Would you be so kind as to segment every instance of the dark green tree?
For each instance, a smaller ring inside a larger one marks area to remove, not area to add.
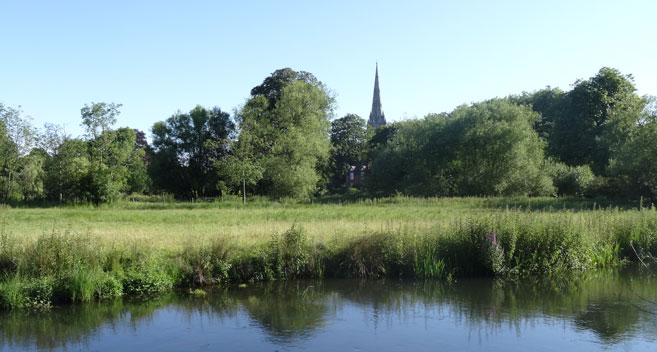
[[[225,158],[229,151],[230,140],[235,130],[235,125],[231,120],[229,114],[222,111],[217,107],[210,109],[197,106],[188,113],[177,113],[165,121],[155,123],[152,129],[153,137],[153,154],[150,167],[150,174],[156,188],[164,191],[171,192],[180,197],[198,198],[217,195],[218,174],[215,169],[215,163]]]
[[[318,87],[322,84],[317,80],[315,76],[310,73],[303,71],[298,72],[289,68],[285,68],[277,70],[264,80],[263,83],[255,87],[251,91],[251,97],[262,96],[268,100],[268,109],[274,109],[283,92],[284,88],[290,84],[297,81],[305,82],[314,86]]]
[[[329,164],[330,168],[329,172],[330,186],[331,190],[338,190],[344,185],[345,177],[351,165],[360,164],[365,162],[365,156],[368,139],[366,124],[365,120],[354,114],[348,114],[343,117],[332,121],[330,138],[332,147]]]
[[[637,125],[645,105],[645,100],[636,94],[632,76],[621,74],[618,70],[604,67],[595,76],[587,80],[576,82],[574,87],[567,95],[566,100],[567,110],[555,119],[553,128],[549,138],[551,147],[557,157],[566,164],[574,166],[588,164],[597,175],[604,173],[609,162],[611,155],[627,141],[633,128]]]
[[[650,103],[644,112],[639,125],[634,130],[628,142],[623,145],[614,155],[610,164],[610,174],[617,180],[617,184],[621,185],[626,196],[640,196],[649,197],[653,202],[657,202],[657,101],[653,96],[649,101]]]
[[[532,128],[539,116],[526,106],[519,106],[506,100],[497,99],[468,106],[460,106],[450,114],[430,115],[423,120],[395,124],[396,132],[392,140],[372,150],[372,168],[368,177],[368,188],[374,195],[388,195],[398,191],[409,195],[436,196],[536,195],[553,193],[552,181],[544,171],[543,141]]]
[[[48,199],[61,202],[65,202],[83,201],[88,199],[88,174],[91,167],[88,151],[88,143],[79,139],[72,139],[62,136],[61,142],[57,145],[55,149],[44,162],[45,177],[44,184],[44,190]]]
[[[563,115],[567,110],[567,94],[558,88],[547,87],[531,93],[524,93],[519,96],[512,96],[508,99],[517,104],[530,106],[534,112],[539,113],[540,117],[534,125],[534,128],[541,137],[549,141],[554,124],[556,119]]]
[[[366,179],[367,190],[374,196],[388,196],[400,192],[411,195],[426,196],[442,195],[442,190],[426,189],[430,164],[438,161],[434,159],[427,159],[421,154],[428,143],[428,133],[434,133],[442,127],[434,124],[434,120],[430,116],[422,120],[412,120],[379,127],[369,142],[369,149],[368,154],[371,161],[371,168],[368,172]]]
[[[48,156],[44,150],[39,148],[35,148],[26,156],[21,159],[20,164],[21,164],[19,172],[16,179],[22,193],[22,198],[25,200],[38,200],[44,198],[44,183],[45,175],[44,164]]]
[[[146,139],[144,131],[133,129],[135,136],[135,144],[132,152],[127,162],[128,174],[127,182],[125,191],[129,193],[144,193],[150,191],[152,184],[148,171],[148,165],[152,151]]]

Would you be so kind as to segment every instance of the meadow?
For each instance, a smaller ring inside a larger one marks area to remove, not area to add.
[[[307,204],[258,200],[243,204],[236,200],[194,203],[179,203],[151,198],[130,200],[103,206],[27,207],[5,207],[0,210],[0,305],[3,309],[24,308],[46,308],[59,303],[109,298],[129,294],[149,295],[180,288],[299,278],[348,277],[392,277],[451,280],[466,276],[491,276],[514,280],[541,277],[560,277],[648,258],[657,251],[657,211],[638,202],[616,205],[605,201],[570,198],[395,198]]]

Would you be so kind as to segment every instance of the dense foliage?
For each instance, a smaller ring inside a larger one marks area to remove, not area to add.
[[[328,89],[311,73],[284,68],[276,71],[251,90],[249,99],[231,116],[217,107],[209,109],[197,106],[187,113],[180,112],[152,126],[152,147],[142,131],[114,127],[121,104],[93,103],[81,109],[82,125],[87,133],[81,138],[68,137],[57,125],[47,125],[42,132],[34,128],[18,109],[0,104],[0,200],[5,203],[19,201],[91,202],[97,204],[115,201],[123,194],[140,193],[171,194],[180,199],[194,199],[239,194],[246,200],[246,194],[305,200],[328,193],[364,197],[377,197],[401,194],[424,196],[564,195],[657,198],[657,104],[654,98],[637,96],[632,76],[604,67],[592,78],[576,81],[569,92],[548,87],[539,91],[460,106],[448,113],[430,114],[421,119],[399,122],[373,129],[358,115],[349,114],[333,120],[334,98]],[[346,189],[345,181],[349,168],[361,164],[366,173],[356,189]]]
[[[450,114],[431,115],[424,119],[398,124],[395,136],[385,145],[377,147],[372,154],[372,169],[368,177],[368,186],[372,192],[380,192],[384,195],[400,191],[406,194],[422,196],[436,196],[502,195],[523,194],[537,195],[553,193],[551,181],[544,170],[543,142],[531,127],[539,116],[528,107],[516,105],[503,100],[493,100],[483,103],[459,107]]]
[[[163,122],[156,122],[152,128],[153,136],[153,153],[150,166],[150,173],[156,189],[172,193],[180,197],[194,198],[212,196],[216,196],[218,191],[217,184],[219,180],[214,168],[214,163],[225,158],[229,152],[229,143],[236,125],[231,121],[229,114],[222,111],[217,107],[209,110],[198,105],[188,113],[177,113]]]
[[[367,162],[365,154],[368,140],[368,131],[366,127],[366,121],[355,114],[348,114],[331,122],[331,129],[330,140],[333,147],[330,156],[328,173],[330,178],[329,183],[330,188],[333,192],[343,187],[348,170],[351,166]]]
[[[332,99],[321,84],[312,79],[307,80],[294,80],[275,92],[275,99],[269,97],[273,94],[265,90],[253,89],[256,93],[237,114],[241,132],[239,139],[239,147],[249,151],[249,157],[262,168],[262,176],[257,183],[257,191],[276,199],[287,197],[302,199],[309,199],[316,191],[321,179],[319,172],[328,159],[330,144],[328,134],[332,109]]]

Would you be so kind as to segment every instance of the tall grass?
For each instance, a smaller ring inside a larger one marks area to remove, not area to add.
[[[415,214],[408,223],[379,222],[377,226],[360,228],[355,220],[346,222],[351,227],[337,227],[335,231],[312,232],[315,223],[308,217],[326,210],[335,214],[319,214],[343,222],[335,213],[351,216],[332,206],[281,206],[278,215],[286,219],[301,219],[281,230],[271,229],[268,235],[226,234],[218,226],[212,234],[187,235],[182,243],[168,246],[154,243],[149,236],[94,234],[92,227],[85,232],[69,229],[62,231],[42,221],[41,235],[8,232],[7,224],[0,236],[0,306],[4,309],[23,308],[46,308],[58,303],[106,299],[127,294],[151,295],[179,287],[190,287],[269,280],[333,277],[400,277],[449,280],[467,276],[492,276],[509,279],[549,276],[557,277],[599,268],[618,266],[645,253],[657,253],[657,211],[653,209],[540,210],[515,207],[476,208],[477,199],[453,200],[402,200],[398,203],[391,201],[382,206],[356,204],[344,207],[366,217],[381,217],[382,208],[393,213],[394,217],[422,207],[425,215],[431,212],[448,213],[447,217],[427,217],[419,224],[412,221],[421,215]],[[98,221],[116,225],[125,216],[135,225],[135,218],[119,213],[104,214],[102,210],[91,210],[99,217]],[[4,213],[5,219],[20,222],[20,218],[39,217],[42,210],[22,210],[13,218]],[[189,225],[190,218],[211,224],[210,219],[198,218],[196,209],[176,218]],[[232,215],[244,219],[254,215],[240,212],[227,214],[211,213],[220,218]],[[163,215],[148,209],[149,214],[158,219],[171,214],[167,209]],[[75,218],[79,209],[57,210]],[[267,213],[268,207],[254,209],[262,215]],[[452,212],[448,209],[471,209]],[[177,219],[167,219],[168,224]]]

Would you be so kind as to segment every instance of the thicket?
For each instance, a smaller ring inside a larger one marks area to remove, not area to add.
[[[7,234],[0,236],[0,305],[3,309],[24,308],[43,308],[63,302],[87,301],[125,295],[150,295],[176,288],[298,278],[352,277],[374,278],[387,277],[451,280],[458,277],[489,276],[509,279],[532,277],[560,277],[598,268],[617,266],[657,252],[657,211],[653,209],[622,211],[611,208],[583,215],[571,212],[535,212],[512,210],[458,219],[430,230],[390,229],[363,234],[311,239],[299,224],[282,233],[275,234],[268,240],[260,240],[243,245],[218,235],[198,243],[191,242],[180,248],[154,250],[149,244],[137,241],[120,245],[112,241],[98,241],[87,235],[55,232],[39,236],[32,240]]]
[[[81,121],[86,134],[78,139],[67,136],[59,126],[47,125],[42,132],[34,128],[19,110],[0,104],[0,198],[2,202],[111,203],[127,194],[169,194],[187,200],[238,195],[246,199],[246,195],[306,201],[331,194],[348,198],[381,197],[400,194],[425,197],[446,196],[551,195],[602,196],[616,198],[657,198],[657,143],[657,103],[654,97],[638,97],[631,75],[624,75],[615,69],[603,68],[592,78],[576,81],[571,91],[549,88],[529,93],[460,106],[450,113],[430,114],[421,119],[394,123],[375,129],[367,126],[365,120],[353,114],[333,119],[334,97],[313,74],[284,68],[276,71],[252,90],[248,100],[231,116],[217,107],[209,109],[198,106],[187,113],[180,112],[153,125],[151,146],[143,132],[114,126],[121,104],[93,103],[81,108]],[[365,165],[364,181],[351,191],[344,185],[351,165]]]

